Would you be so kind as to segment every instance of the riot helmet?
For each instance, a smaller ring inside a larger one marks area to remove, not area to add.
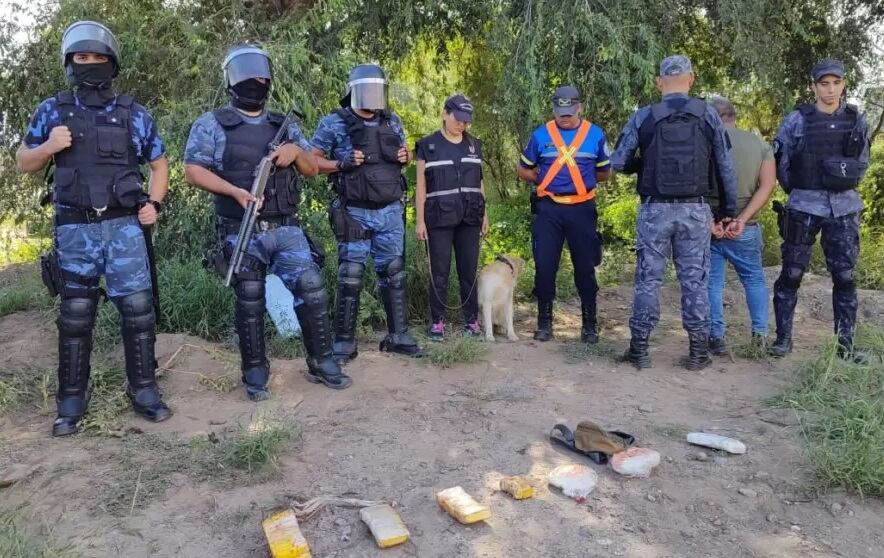
[[[61,42],[61,60],[66,72],[67,77],[72,86],[79,86],[86,85],[94,87],[108,87],[111,80],[118,76],[121,60],[119,44],[116,38],[110,30],[102,24],[92,21],[79,21],[70,25],[63,34]],[[75,53],[94,53],[107,56],[110,60],[107,67],[101,69],[101,65],[89,65],[94,67],[76,69],[72,60]]]
[[[271,81],[273,77],[271,62],[268,53],[256,45],[241,44],[230,47],[222,65],[225,85],[235,107],[247,110],[261,110],[269,96]],[[259,79],[263,79],[265,83],[261,83]]]
[[[350,73],[347,85],[347,92],[341,104],[346,104],[349,99],[349,106],[355,109],[374,111],[386,110],[388,106],[388,83],[383,69],[376,64],[362,64],[353,68]]]

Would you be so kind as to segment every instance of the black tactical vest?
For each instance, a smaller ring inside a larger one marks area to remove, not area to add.
[[[857,129],[858,111],[853,105],[847,105],[844,110],[834,114],[828,114],[818,111],[814,105],[806,104],[798,108],[804,119],[804,141],[800,151],[790,157],[789,172],[789,182],[792,188],[816,190],[843,191],[855,188],[862,179],[867,168],[867,163],[860,162],[859,158],[868,140],[865,133]]]
[[[642,122],[639,133],[642,166],[639,171],[638,190],[641,195],[668,198],[706,196],[710,190],[713,165],[712,158],[712,128],[705,120],[707,108],[704,100],[693,98],[674,98],[652,105],[650,115]]]
[[[380,123],[376,126],[366,126],[363,120],[348,109],[339,109],[335,111],[346,123],[349,138],[354,149],[362,151],[365,156],[364,163],[350,170],[337,173],[336,182],[337,192],[345,204],[351,201],[382,205],[389,204],[400,200],[404,192],[405,181],[401,173],[402,164],[396,158],[402,143],[398,133],[391,127],[389,114],[383,112]]]
[[[117,96],[112,112],[94,110],[77,106],[73,92],[65,91],[56,95],[61,124],[68,127],[72,135],[72,146],[54,155],[53,200],[58,204],[84,209],[136,208],[143,194],[139,158],[132,140],[131,117],[132,98],[127,95]]]
[[[255,171],[262,158],[268,154],[269,145],[286,118],[281,114],[268,112],[265,119],[259,124],[247,124],[238,110],[228,107],[213,111],[214,116],[223,129],[225,136],[225,148],[222,160],[223,171],[218,171],[216,174],[239,188],[250,191],[252,186]],[[295,169],[291,166],[286,168],[276,168],[269,178],[265,188],[263,205],[259,213],[259,218],[270,218],[295,215],[298,207],[300,194]],[[234,198],[222,195],[214,195],[214,204],[216,215],[232,219],[242,219],[244,210]]]
[[[454,145],[447,141],[439,131],[419,141],[419,154],[425,159],[426,197],[424,208],[424,217],[427,227],[431,228],[456,226],[462,223],[473,226],[480,226],[484,217],[485,204],[481,189],[482,174],[481,165],[482,159],[481,142],[465,132],[462,145]]]

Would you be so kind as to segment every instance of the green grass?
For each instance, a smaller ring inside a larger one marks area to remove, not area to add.
[[[757,361],[764,361],[769,359],[768,350],[769,344],[766,340],[760,340],[750,337],[737,338],[736,342],[732,345],[731,350],[734,357]]]
[[[795,409],[801,418],[800,427],[805,440],[807,460],[820,485],[826,487],[845,487],[867,495],[884,496],[884,363],[884,330],[865,326],[857,329],[856,346],[871,356],[871,363],[865,366],[837,358],[834,339],[825,345],[815,358],[799,364],[796,370],[794,387],[772,404]]]
[[[0,556],[11,558],[68,558],[80,555],[74,551],[74,545],[58,546],[52,536],[50,529],[37,520],[26,518],[21,515],[10,512],[0,512]]]
[[[125,437],[118,455],[118,463],[106,480],[100,493],[105,507],[112,515],[123,516],[164,496],[173,475],[182,474],[194,482],[234,483],[238,485],[245,483],[258,483],[270,480],[278,473],[277,463],[280,455],[300,439],[300,426],[289,418],[258,414],[252,417],[249,425],[232,426],[198,439],[187,440],[146,434]]]
[[[46,310],[50,309],[54,306],[55,300],[49,298],[48,294],[37,274],[36,268],[32,267],[12,274],[8,281],[0,287],[0,317],[21,311],[33,309]]]
[[[33,405],[41,409],[47,409],[51,405],[56,389],[57,382],[55,371],[36,367],[13,368],[0,368],[0,415],[19,409],[27,405]]]
[[[618,360],[623,354],[624,350],[624,346],[602,337],[597,344],[590,344],[579,342],[570,342],[563,345],[565,361],[570,364],[582,363],[594,357],[600,357],[612,360]]]
[[[427,353],[424,359],[433,365],[445,368],[449,368],[457,364],[468,364],[478,362],[488,351],[488,345],[477,338],[459,335],[448,336],[442,343],[427,343]]]

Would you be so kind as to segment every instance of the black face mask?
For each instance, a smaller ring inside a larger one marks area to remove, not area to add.
[[[103,63],[89,64],[79,64],[75,62],[70,62],[68,74],[71,85],[77,88],[79,100],[88,106],[103,106],[115,96],[112,85],[115,69],[114,64],[111,60]]]
[[[264,106],[268,97],[270,88],[269,82],[262,83],[255,79],[249,79],[240,82],[228,88],[231,98],[231,102],[234,107],[244,110],[251,111],[261,110]]]

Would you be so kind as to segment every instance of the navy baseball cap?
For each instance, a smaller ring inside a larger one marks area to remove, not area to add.
[[[565,85],[557,88],[554,93],[552,100],[553,108],[555,115],[560,116],[570,116],[575,114],[577,110],[577,106],[581,101],[577,88],[571,85]]]
[[[673,55],[666,58],[661,62],[659,70],[659,75],[663,77],[668,76],[676,76],[686,74],[692,72],[692,65],[690,59],[683,55]]]
[[[845,72],[844,64],[840,60],[834,59],[823,59],[815,64],[812,69],[811,73],[813,81],[816,82],[820,80],[823,76],[829,75],[833,75],[843,79]]]
[[[459,94],[455,94],[447,99],[444,105],[444,109],[455,117],[457,121],[470,123],[472,120],[472,115],[474,108],[471,102],[466,96]]]

